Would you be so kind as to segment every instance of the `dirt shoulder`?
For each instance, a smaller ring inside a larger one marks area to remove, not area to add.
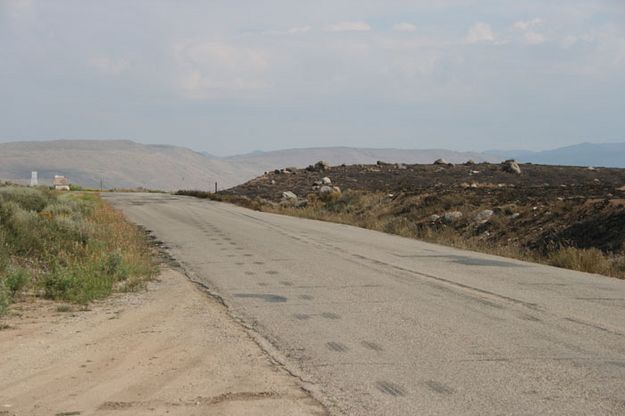
[[[15,309],[18,314],[3,318],[2,324],[10,327],[0,331],[0,415],[138,415],[325,415],[324,409],[298,386],[296,379],[274,365],[268,356],[228,314],[225,307],[202,292],[177,271],[165,269],[157,282],[150,283],[148,292],[115,295],[106,300],[94,303],[87,312],[57,312],[57,304],[38,302],[34,304],[17,304]]]

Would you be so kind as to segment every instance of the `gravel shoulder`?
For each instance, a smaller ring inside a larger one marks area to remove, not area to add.
[[[147,292],[114,295],[106,300],[94,303],[88,311],[70,312],[57,312],[58,305],[41,301],[16,305],[17,314],[3,319],[2,324],[9,327],[0,331],[0,416],[40,415],[131,415],[163,414],[174,415],[324,415],[326,411],[298,385],[298,381],[273,363],[269,357],[253,340],[243,327],[231,318],[222,304],[206,295],[177,270],[165,269],[158,280],[150,284]]]

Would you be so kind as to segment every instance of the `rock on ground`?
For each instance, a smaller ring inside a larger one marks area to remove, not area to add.
[[[488,209],[480,211],[475,218],[477,222],[481,222],[482,223],[487,221],[491,218],[495,211]]]
[[[509,173],[519,174],[519,176],[522,172],[518,163],[514,160],[508,160],[502,163],[502,170]]]
[[[452,223],[457,221],[461,219],[463,216],[462,212],[458,211],[449,211],[451,212],[446,212],[443,217],[444,221],[448,223]]]
[[[296,194],[290,191],[286,191],[282,193],[282,199],[286,201],[290,201],[297,200],[297,198],[298,198]]]

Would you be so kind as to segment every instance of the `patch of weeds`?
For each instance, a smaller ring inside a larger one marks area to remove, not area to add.
[[[147,288],[147,284],[145,280],[141,279],[131,278],[126,280],[123,284],[119,286],[118,291],[125,293],[129,293],[138,292]]]
[[[600,250],[595,248],[587,249],[580,249],[572,247],[565,247],[551,254],[548,258],[549,264],[558,267],[576,270],[584,272],[611,275],[613,270],[611,260]]]
[[[0,286],[0,316],[4,315],[8,312],[9,306],[11,303],[11,298],[7,290]]]
[[[112,292],[113,286],[113,278],[109,276],[98,273],[94,273],[93,268],[87,265],[87,267],[77,268],[58,268],[44,278],[43,285],[45,296],[50,299],[68,301],[81,304],[85,304],[93,300],[108,296]]]
[[[28,283],[30,279],[30,274],[25,270],[21,268],[17,268],[9,271],[4,280],[4,285],[9,292],[12,298],[15,298],[16,295],[25,288]]]
[[[58,312],[63,312],[61,313],[71,312],[74,310],[72,306],[67,304],[57,305],[56,310]]]

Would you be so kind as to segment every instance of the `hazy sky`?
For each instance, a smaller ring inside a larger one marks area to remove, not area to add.
[[[86,0],[0,0],[0,141],[99,138],[132,139],[140,142],[177,144],[222,155],[262,149],[340,145],[377,147],[473,149],[514,148],[542,149],[586,141],[602,142],[625,141],[625,2],[621,0],[386,0],[246,1]]]

